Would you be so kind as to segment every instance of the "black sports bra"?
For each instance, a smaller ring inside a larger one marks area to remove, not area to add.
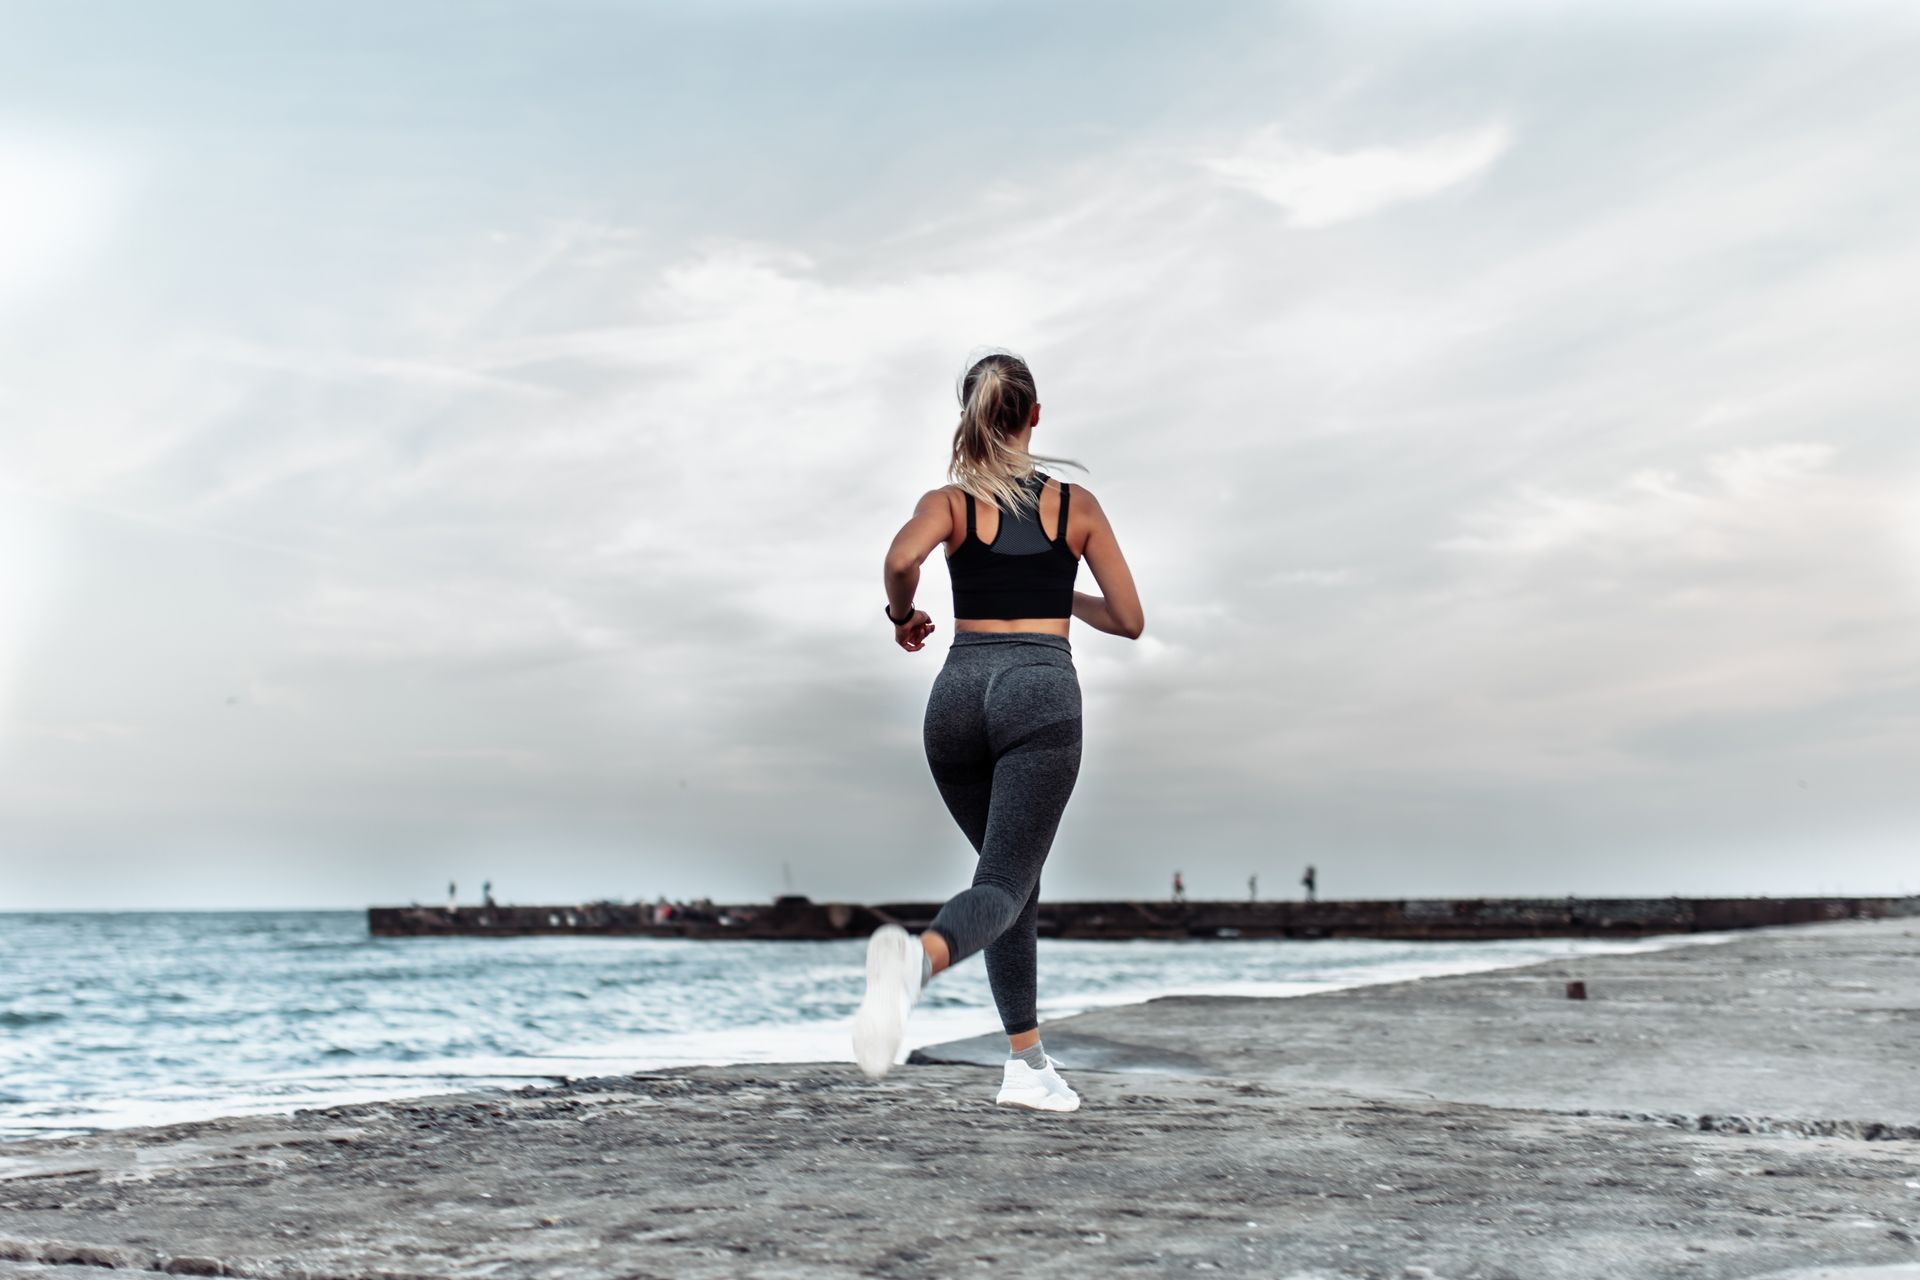
[[[966,493],[966,539],[947,558],[953,593],[953,616],[958,619],[1070,618],[1079,559],[1068,547],[1066,536],[1071,485],[1062,481],[1058,533],[1050,539],[1039,524],[1038,496],[1048,477],[1037,470],[1023,482],[1035,495],[1035,506],[1014,516],[1003,510],[993,543],[980,543],[975,529],[975,497]]]

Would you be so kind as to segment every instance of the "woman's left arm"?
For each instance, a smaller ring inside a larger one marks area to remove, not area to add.
[[[897,533],[886,555],[883,575],[889,617],[908,615],[906,622],[895,624],[896,642],[909,651],[920,650],[935,626],[925,612],[911,607],[919,581],[921,564],[932,551],[951,537],[953,528],[951,509],[944,490],[938,489],[923,494],[912,516]]]

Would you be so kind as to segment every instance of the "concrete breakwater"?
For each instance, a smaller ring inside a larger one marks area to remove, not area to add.
[[[1920,915],[1920,897],[1746,898],[1567,898],[1546,899],[1423,899],[1305,902],[1170,901],[1042,902],[1038,929],[1044,937],[1099,940],[1206,938],[1371,938],[1401,940],[1458,940],[1542,937],[1627,937]],[[703,939],[820,940],[865,936],[882,923],[896,922],[916,931],[928,925],[940,903],[822,904],[794,894],[768,904],[678,907],[663,920],[653,905],[601,902],[563,906],[371,907],[368,913],[369,932],[380,937],[438,936],[621,935]]]

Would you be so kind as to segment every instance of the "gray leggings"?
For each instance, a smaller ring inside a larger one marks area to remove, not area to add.
[[[937,788],[950,812],[980,857],[971,886],[945,903],[929,926],[947,940],[953,964],[984,948],[990,985],[1005,1030],[1010,1036],[1037,1028],[1035,973],[1037,908],[1041,870],[1078,774],[1082,742],[1081,693],[1067,640],[1049,633],[957,632],[930,693],[923,730],[926,753]]]

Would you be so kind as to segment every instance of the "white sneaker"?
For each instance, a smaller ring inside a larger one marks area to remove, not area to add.
[[[919,998],[923,950],[918,940],[897,924],[881,925],[870,938],[866,966],[867,985],[863,1001],[853,1020],[852,1037],[855,1059],[864,1075],[876,1080],[884,1076],[895,1063],[902,1045],[907,1017]]]
[[[1080,1096],[1058,1075],[1056,1063],[1049,1055],[1045,1069],[1036,1071],[1020,1058],[1010,1058],[1005,1065],[1003,1083],[995,1101],[999,1105],[1058,1112],[1072,1112],[1080,1106]]]

